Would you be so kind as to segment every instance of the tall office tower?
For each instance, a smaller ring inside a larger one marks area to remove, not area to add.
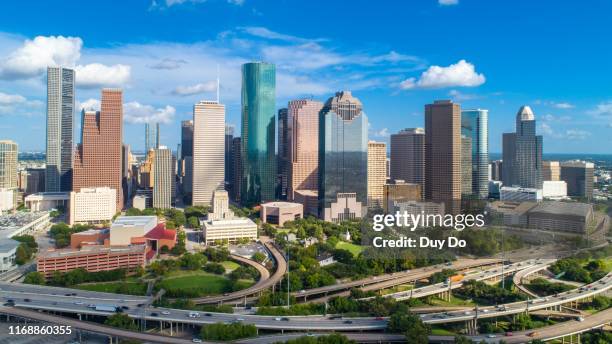
[[[322,102],[306,99],[290,101],[288,105],[288,151],[288,189],[287,194],[289,200],[295,200],[295,192],[301,190],[318,191],[319,143],[319,114],[323,106]]]
[[[452,214],[458,214],[460,210],[461,190],[461,112],[460,105],[447,100],[441,100],[425,106],[425,200],[436,202],[444,202],[446,211]]]
[[[159,123],[145,123],[145,152],[147,152],[151,149],[157,149],[159,146]]]
[[[543,177],[543,181],[560,181],[561,167],[559,161],[543,161],[543,173],[542,171]]]
[[[126,200],[130,198],[131,190],[132,190],[131,186],[131,178],[130,174],[131,168],[129,157],[130,159],[130,146],[127,144],[123,144],[122,147],[122,190],[124,199]]]
[[[18,146],[15,142],[8,140],[0,140],[0,189],[17,189],[18,185],[17,176]]]
[[[154,172],[155,150],[151,148],[147,153],[144,160],[140,166],[139,171],[139,184],[141,188],[145,189],[149,189],[153,188],[154,184]]]
[[[542,136],[536,135],[536,123],[534,114],[529,106],[522,106],[519,110],[516,116],[516,133],[503,133],[503,184],[506,186],[519,186],[525,188],[531,188],[542,189],[543,184],[542,177]]]
[[[320,113],[319,132],[319,213],[324,220],[336,222],[364,216],[367,205],[367,177],[368,119],[362,109],[362,103],[348,91],[338,92],[326,102]]]
[[[386,143],[382,142],[368,141],[367,164],[367,188],[368,208],[374,210],[382,210],[384,207],[384,187],[387,181],[386,174],[386,156],[387,154]]]
[[[230,196],[232,200],[236,202],[240,202],[240,197],[242,174],[242,170],[241,147],[241,137],[234,137],[232,141],[233,161],[233,166],[232,173],[233,171],[232,181],[232,185],[233,185]]]
[[[60,67],[47,67],[47,125],[45,189],[47,192],[70,191],[72,187],[73,149],[74,114],[75,90],[75,72],[71,69]]]
[[[461,112],[461,118],[462,134],[471,137],[471,178],[472,190],[471,194],[480,199],[487,199],[489,194],[488,185],[488,171],[489,167],[488,144],[488,110],[482,109],[476,109],[472,110],[465,110]]]
[[[594,164],[589,162],[581,161],[565,161],[560,164],[560,180],[567,182],[567,192],[568,196],[583,197],[590,200],[593,196],[594,172]]]
[[[425,132],[423,128],[408,128],[402,130],[396,134],[392,134],[390,138],[390,180],[402,180],[408,183],[420,185],[423,192],[425,185]]]
[[[214,190],[224,190],[225,166],[225,106],[215,101],[201,101],[194,105],[193,116],[193,158],[192,205],[201,206],[208,206],[212,204],[212,199]]]
[[[76,147],[73,172],[73,191],[78,192],[83,188],[108,187],[115,189],[117,197],[117,211],[123,209],[123,195],[121,191],[122,161],[121,156],[122,142],[123,102],[122,89],[102,89],[101,110],[97,112],[93,111],[82,111],[82,126],[81,143]]]
[[[173,172],[172,165],[172,154],[171,150],[164,146],[161,146],[155,150],[155,156],[153,165],[154,175],[153,198],[153,207],[156,208],[166,209],[171,208],[172,200],[172,184],[174,181],[172,173]]]
[[[473,143],[471,137],[462,134],[461,139],[461,191],[462,197],[471,198],[473,194],[472,183],[472,169],[473,165],[472,160],[472,147]]]
[[[187,120],[181,122],[181,158],[182,160],[180,164],[181,168],[180,172],[182,177],[181,184],[181,190],[184,195],[190,195],[192,191],[192,172],[193,168],[192,164],[193,146],[193,120]]]
[[[278,151],[277,164],[278,182],[277,199],[287,199],[288,195],[288,186],[290,157],[289,156],[290,147],[289,138],[289,131],[291,126],[288,122],[288,108],[282,108],[278,110]]]
[[[225,189],[229,191],[232,187],[232,178],[233,174],[232,170],[233,166],[233,159],[232,142],[234,134],[234,126],[226,123],[225,128],[225,170],[224,175]]]
[[[251,205],[275,199],[277,169],[275,147],[275,88],[276,84],[274,64],[259,62],[243,64],[242,69],[242,118],[241,153],[242,163],[241,202],[246,205]]]
[[[496,181],[501,181],[503,178],[503,172],[502,174],[503,168],[503,161],[501,160],[495,160],[490,163],[491,167],[491,180]]]

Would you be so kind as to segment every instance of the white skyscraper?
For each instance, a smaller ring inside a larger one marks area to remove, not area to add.
[[[159,148],[155,150],[155,154],[153,172],[154,177],[153,196],[153,207],[156,208],[166,209],[171,207],[172,201],[172,183],[174,183],[174,178],[172,164],[172,152],[166,146],[159,146]]]
[[[72,69],[59,67],[48,67],[47,86],[47,127],[46,158],[45,191],[49,192],[66,191],[72,190],[72,179],[71,172],[73,163],[74,97],[75,73]]]
[[[192,205],[211,205],[214,190],[224,190],[225,158],[225,106],[217,101],[201,101],[194,105],[193,120],[193,170],[192,193]]]

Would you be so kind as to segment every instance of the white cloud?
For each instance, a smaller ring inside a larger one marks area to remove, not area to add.
[[[100,109],[100,102],[98,99],[90,98],[82,102],[76,100],[75,109],[78,113],[79,112],[84,109],[85,110],[90,110],[99,111]]]
[[[124,104],[124,120],[129,123],[167,123],[171,122],[176,113],[176,111],[174,107],[167,105],[163,108],[157,108],[157,109],[150,105],[145,105],[138,102],[129,102]]]
[[[592,135],[591,134],[591,133],[587,131],[583,130],[573,129],[568,129],[570,130],[566,130],[565,135],[566,138],[572,140],[584,140]]]
[[[206,1],[207,0],[165,0],[165,3],[167,7],[170,7],[176,5],[180,5],[186,3],[202,3]]]
[[[85,65],[80,65],[76,67],[76,84],[84,88],[93,88],[106,87],[121,86],[127,83],[130,79],[131,67],[127,65],[119,64],[108,66],[96,63]]]
[[[542,117],[544,121],[555,122],[566,122],[571,120],[571,117],[569,116],[556,116],[551,114],[547,114]]]
[[[245,2],[245,0],[227,0],[228,3],[231,4],[239,6],[242,6]]]
[[[556,108],[561,109],[570,109],[575,107],[575,106],[569,103],[565,102],[558,102],[560,103],[555,102],[551,102],[551,105]]]
[[[485,82],[485,75],[476,73],[474,65],[464,60],[460,61],[447,67],[434,66],[430,66],[427,70],[423,72],[418,80],[413,77],[405,80],[400,83],[400,89],[429,88],[462,87],[473,87],[481,85]]]
[[[449,92],[449,96],[451,96],[454,100],[459,101],[472,100],[482,98],[480,95],[464,93],[454,89],[450,91]]]
[[[212,92],[216,91],[217,83],[214,81],[210,81],[206,83],[199,83],[195,85],[189,86],[179,86],[173,90],[172,94],[183,96],[187,96],[204,93],[208,92]]]
[[[377,131],[373,131],[372,136],[377,137],[379,137],[386,138],[390,136],[390,133],[388,128],[384,128],[382,129]]]
[[[155,64],[148,66],[153,69],[166,70],[171,70],[180,68],[181,66],[182,65],[187,63],[187,61],[180,59],[169,58],[165,58]]]
[[[557,131],[551,126],[547,123],[540,123],[539,128],[540,132],[545,136],[555,139],[572,140],[576,141],[577,140],[584,140],[591,136],[591,134],[589,131],[578,129],[568,129],[564,131]]]
[[[4,105],[18,103],[22,103],[26,101],[26,98],[20,95],[16,94],[8,94],[1,92],[0,93],[0,104]]]
[[[612,116],[612,101],[607,101],[597,105],[594,109],[590,110],[588,113],[596,117],[608,117]]]
[[[457,5],[459,2],[459,0],[438,0],[439,5],[444,6]]]
[[[29,100],[25,97],[21,95],[17,94],[9,94],[0,92],[0,115],[10,115],[8,116],[19,115],[31,116],[33,115],[42,114],[44,110],[44,103],[39,100]]]
[[[28,39],[17,49],[4,59],[0,59],[0,78],[9,79],[25,79],[38,76],[44,72],[48,66],[73,66],[80,59],[80,51],[83,44],[82,40],[77,37],[49,36],[37,36],[32,40]]]
[[[308,39],[291,35],[279,33],[268,29],[264,27],[239,27],[239,29],[248,34],[257,37],[268,39],[292,42],[302,43],[318,41],[324,41],[324,39]]]

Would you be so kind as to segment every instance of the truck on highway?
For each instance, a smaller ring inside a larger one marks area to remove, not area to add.
[[[451,283],[451,282],[454,283],[462,281],[464,277],[464,275],[460,274],[455,274],[457,275],[453,275],[449,277],[448,277],[445,283],[447,285]]]
[[[97,304],[94,309],[97,311],[110,312],[120,312],[121,310],[122,309],[114,305],[108,304]]]

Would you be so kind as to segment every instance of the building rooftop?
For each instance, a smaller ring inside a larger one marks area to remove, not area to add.
[[[17,248],[20,244],[21,243],[17,241],[12,239],[6,238],[2,239],[0,239],[0,253],[3,253],[11,251]]]
[[[489,204],[490,209],[502,213],[511,214],[515,214],[519,215],[525,213],[538,204],[535,202],[511,202],[497,201]]]
[[[165,228],[165,223],[161,223],[147,233],[145,234],[145,238],[149,239],[162,240],[171,240],[175,241],[176,240],[177,232],[176,230],[168,229]]]
[[[100,245],[93,245],[89,246],[83,246],[80,250],[70,249],[53,249],[39,253],[39,259],[54,258],[58,258],[74,256],[93,254],[100,253],[144,253],[145,245],[134,245],[119,247],[108,247]]]
[[[300,203],[287,202],[279,201],[273,201],[275,202],[270,202],[262,204],[261,206],[264,207],[268,207],[285,208],[302,207],[302,204]]]
[[[127,227],[144,226],[153,222],[157,223],[157,216],[119,216],[113,221],[112,226],[113,228],[118,227]]]
[[[574,202],[569,202],[549,201],[547,202],[542,202],[537,205],[528,211],[531,213],[542,213],[558,215],[580,216],[583,217],[587,216],[592,210],[593,208],[591,204]]]
[[[7,214],[0,216],[0,231],[16,229],[20,228],[28,224],[41,218],[49,215],[49,212],[15,212],[17,213]]]
[[[517,117],[520,117],[520,120],[523,121],[531,121],[536,119],[532,110],[529,106],[522,106],[519,110],[517,114]]]

